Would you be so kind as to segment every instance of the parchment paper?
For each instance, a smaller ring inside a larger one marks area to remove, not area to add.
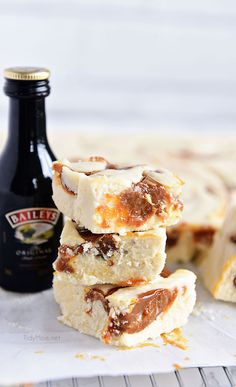
[[[0,384],[10,384],[24,382],[32,382],[78,376],[137,374],[169,372],[177,366],[183,367],[236,365],[236,305],[215,301],[199,282],[198,287],[198,300],[195,312],[190,318],[189,322],[183,329],[183,334],[189,341],[189,350],[182,350],[171,345],[164,345],[161,339],[155,341],[160,347],[146,347],[129,350],[122,350],[104,345],[96,339],[79,333],[68,327],[61,325],[56,318],[60,312],[58,307],[53,298],[51,290],[33,295],[20,295],[0,290]],[[102,155],[114,161],[146,163],[158,162],[158,149],[165,149],[167,144],[186,144],[187,149],[191,149],[191,143],[199,142],[199,149],[214,149],[213,140],[217,150],[235,149],[235,135],[218,138],[214,136],[204,137],[204,142],[201,136],[178,136],[170,143],[168,133],[163,144],[157,131],[147,136],[144,129],[138,137],[136,130],[134,135],[126,136],[124,142],[124,136],[110,131],[105,134],[92,132],[88,130],[83,133],[76,130],[65,134],[57,130],[51,133],[51,143],[58,157]],[[0,146],[4,140],[0,132]]]
[[[59,309],[53,298],[51,289],[38,294],[24,295],[16,294],[0,290],[0,384],[10,384],[22,382],[33,382],[70,377],[84,377],[100,375],[140,374],[169,372],[178,367],[236,365],[236,310],[234,304],[219,302],[215,301],[199,282],[198,287],[198,299],[196,308],[188,323],[182,330],[184,337],[188,339],[188,350],[183,350],[168,344],[166,346],[160,338],[155,343],[161,347],[145,347],[128,350],[120,349],[103,344],[95,338],[84,335],[58,322],[57,317],[60,313]]]

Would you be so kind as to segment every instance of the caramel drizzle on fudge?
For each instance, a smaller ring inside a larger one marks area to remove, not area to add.
[[[79,254],[83,254],[93,248],[97,249],[97,257],[101,257],[109,262],[109,258],[111,258],[115,251],[119,250],[119,241],[111,234],[93,234],[88,230],[84,229],[78,231],[81,236],[85,241],[85,242],[79,245],[73,246],[63,244],[59,247],[58,252],[58,257],[55,263],[55,267],[57,271],[73,273],[74,271],[72,264],[73,259]],[[92,246],[88,248],[87,246],[88,242],[92,242]]]
[[[74,191],[70,190],[70,188],[63,182],[62,177],[62,170],[64,166],[64,165],[58,162],[54,162],[52,168],[56,173],[57,171],[57,181],[68,194],[75,196],[77,194]],[[69,170],[70,168],[66,166]]]
[[[193,232],[193,238],[196,243],[205,244],[203,245],[209,246],[212,244],[214,235],[216,231],[213,227],[207,226],[209,227],[204,227],[201,229],[197,230]]]
[[[83,229],[79,230],[79,233],[84,240],[88,242],[92,242],[94,247],[98,250],[98,255],[105,259],[110,258],[113,254],[115,250],[116,252],[119,248],[119,241],[115,239],[115,237],[111,234],[94,234],[88,230],[81,230]]]
[[[165,220],[168,210],[168,206],[172,205],[174,210],[178,210],[182,211],[183,205],[179,199],[168,193],[165,187],[156,181],[155,181],[148,176],[144,176],[141,181],[137,183],[133,183],[131,187],[125,190],[118,195],[105,194],[108,205],[101,205],[97,207],[96,212],[102,217],[101,227],[105,228],[109,227],[109,219],[114,219],[119,226],[127,225],[133,227],[139,227],[155,214]]]
[[[104,170],[110,169],[117,170],[125,170],[133,168],[133,166],[124,166],[120,167],[116,164],[108,162],[105,158],[97,156],[93,156],[86,160],[83,160],[75,158],[74,158],[72,162],[86,161],[93,162],[104,162],[105,166]],[[60,162],[54,162],[52,168],[58,175],[58,179],[60,182],[64,190],[68,193],[73,195],[77,194],[73,191],[63,182],[62,177],[62,171],[63,167],[65,167],[74,172],[77,172],[72,167],[66,164],[64,164]],[[97,170],[93,170],[95,171],[87,172],[78,172],[85,174],[86,176],[90,176],[100,171]]]
[[[155,289],[138,295],[137,299],[133,306],[132,311],[125,313],[112,313],[110,314],[108,326],[103,333],[103,338],[105,342],[109,342],[111,336],[117,337],[124,333],[128,333],[131,334],[139,332],[144,329],[156,319],[158,315],[168,310],[176,299],[179,290],[175,288],[173,289]],[[92,287],[85,293],[85,302],[92,303],[95,301],[99,301],[102,303],[103,307],[107,314],[111,312],[111,308],[107,297],[114,293],[116,291],[120,289],[120,287],[113,287],[106,290],[96,287]],[[165,270],[160,274],[164,277],[168,277],[170,273],[166,267]],[[87,312],[91,314],[92,308],[92,304]],[[186,291],[185,287],[182,291]]]
[[[178,291],[176,288],[172,290],[166,289],[155,289],[139,295],[137,301],[134,306],[131,312],[119,315],[115,314],[114,317],[110,317],[107,329],[104,334],[104,338],[109,340],[109,336],[118,337],[122,334],[125,333],[133,334],[141,331],[144,329],[154,321],[155,321],[158,315],[165,312],[170,308],[177,296]]]
[[[101,289],[94,287],[90,289],[89,289],[87,293],[85,295],[85,301],[88,302],[100,301],[102,304],[104,309],[107,313],[108,314],[110,310],[109,303],[106,297],[112,294],[121,287],[113,287],[106,292],[105,292]],[[88,311],[91,312],[92,308]]]
[[[64,165],[60,162],[54,162],[52,167],[55,172],[57,172],[57,178],[62,187],[68,194],[76,196],[76,192],[72,191],[63,181],[62,176],[62,171],[63,167],[65,167],[72,171],[76,172],[72,167],[67,165],[67,164]],[[88,159],[89,162],[104,162],[105,166],[104,170],[110,169],[121,170],[125,170],[133,168],[133,166],[129,166],[119,167],[118,165],[108,162],[105,158],[97,156],[93,156]],[[98,172],[98,170],[95,170],[91,172],[79,172],[88,176],[92,175]],[[85,161],[80,159],[75,158],[74,157],[73,162]]]
[[[187,225],[183,223],[176,226],[168,229],[167,234],[167,247],[169,248],[173,247],[177,245],[182,232],[187,231],[191,232],[193,240],[196,244],[200,244],[206,246],[210,246],[213,242],[213,240],[216,230],[214,227],[210,226],[202,226],[198,228],[191,227],[191,225]]]
[[[85,230],[80,229],[82,230],[79,230],[79,233],[84,240],[88,242],[92,242],[94,246],[98,251],[100,256],[101,256],[105,259],[111,256],[114,252],[115,251],[119,249],[119,243],[118,236],[116,240],[113,234],[94,234],[90,231],[84,229]]]
[[[74,271],[71,260],[78,254],[82,252],[82,246],[79,245],[74,247],[69,246],[64,244],[59,247],[58,252],[58,257],[56,261],[55,262],[55,269],[60,272],[62,272],[73,273]]]

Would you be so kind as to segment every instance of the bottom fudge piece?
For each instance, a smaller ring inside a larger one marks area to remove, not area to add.
[[[78,230],[74,222],[68,220],[65,225],[61,237],[61,245],[58,253],[58,257],[54,264],[54,269],[57,271],[70,273],[70,276],[79,281],[81,285],[110,284],[114,284],[122,286],[136,285],[148,282],[152,280],[163,270],[166,257],[165,251],[166,237],[166,232],[165,228],[160,228],[155,230],[140,232],[130,232],[123,235],[113,234],[94,234],[87,230]]]
[[[236,302],[236,201],[234,200],[229,210],[228,214],[222,227],[215,236],[213,245],[208,253],[200,263],[200,269],[205,285],[215,298],[220,300],[227,301]]]
[[[196,276],[192,272],[185,270],[178,270],[166,278],[159,276],[153,282],[143,286],[122,288],[109,285],[100,285],[85,287],[72,280],[68,274],[64,273],[55,272],[54,279],[54,292],[55,298],[60,306],[62,314],[59,320],[65,324],[70,326],[84,333],[100,338],[103,342],[112,344],[118,346],[134,346],[142,343],[149,339],[154,339],[161,334],[170,332],[174,329],[183,326],[187,321],[189,315],[192,311],[195,303],[195,282]]]

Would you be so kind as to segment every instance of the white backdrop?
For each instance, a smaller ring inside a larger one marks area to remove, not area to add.
[[[235,128],[236,122],[236,0],[55,0],[0,0],[0,69],[13,65],[43,65],[51,68],[53,93],[48,101],[48,111],[52,128],[85,127],[122,129],[128,128],[188,129],[202,130],[215,128],[221,131]],[[5,128],[7,119],[7,99],[0,93],[0,127]]]

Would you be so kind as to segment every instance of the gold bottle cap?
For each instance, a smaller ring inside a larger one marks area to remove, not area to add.
[[[50,72],[48,69],[39,67],[22,67],[18,66],[16,67],[8,68],[4,70],[4,77],[7,79],[18,80],[27,81],[47,80],[50,76]]]

